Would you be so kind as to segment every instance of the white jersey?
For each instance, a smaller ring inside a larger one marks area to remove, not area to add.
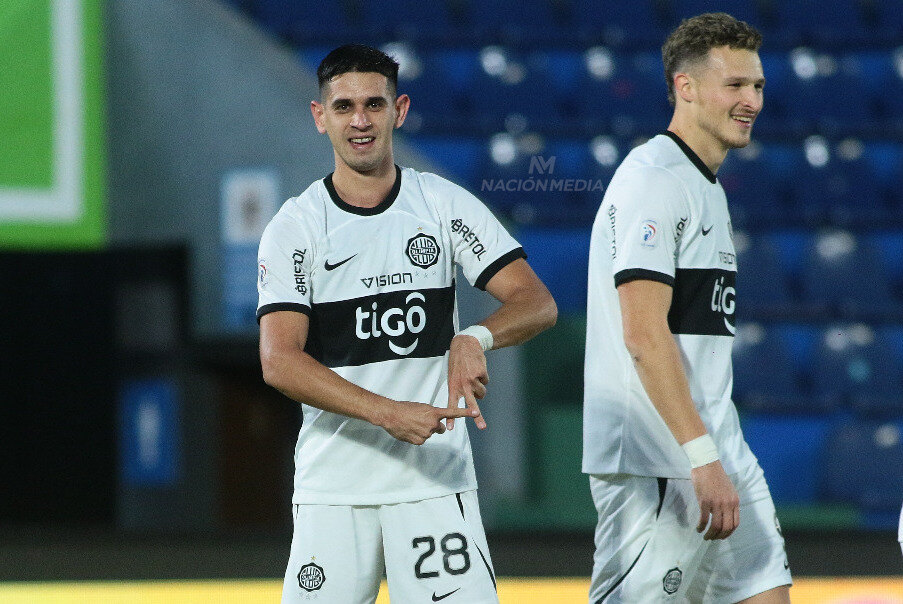
[[[590,248],[585,369],[583,471],[592,474],[622,473],[672,478],[690,478],[690,463],[644,390],[624,343],[617,285],[638,279],[658,281],[674,287],[668,322],[680,350],[692,397],[701,418],[718,447],[722,465],[729,475],[739,472],[757,461],[742,437],[735,405],[731,401],[732,377],[731,352],[734,330],[736,259],[726,198],[722,186],[697,155],[675,135],[669,132],[655,137],[632,151],[615,172],[593,225]]]
[[[397,167],[396,183],[386,199],[374,208],[359,208],[345,203],[334,190],[331,176],[312,184],[302,195],[288,200],[268,225],[261,240],[258,264],[258,317],[275,310],[299,311],[311,317],[306,352],[347,380],[387,398],[447,407],[447,353],[457,327],[455,288],[456,265],[460,265],[466,278],[481,290],[502,267],[526,254],[483,204],[465,190],[435,175]],[[303,423],[296,446],[293,504],[377,505],[421,500],[477,488],[465,422],[457,422],[454,430],[432,436],[421,447],[396,440],[381,427],[303,404]]]

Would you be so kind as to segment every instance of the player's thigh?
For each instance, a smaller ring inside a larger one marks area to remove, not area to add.
[[[496,583],[479,509],[476,491],[469,491],[458,494],[408,503],[380,506],[389,595],[393,602],[428,602],[432,601],[465,602],[469,604],[497,604]]]
[[[768,602],[784,601],[770,596],[781,597],[779,592],[768,593],[775,588],[790,585],[792,581],[783,538],[772,499],[760,467],[757,464],[736,475],[731,476],[740,497],[740,524],[731,536],[724,540],[715,541],[703,564],[704,572],[704,583],[694,584],[690,593],[701,601],[740,602],[759,594],[766,594],[761,600]]]
[[[599,517],[595,537],[596,547],[590,593],[590,603],[684,601],[687,583],[692,579],[707,546],[695,529],[699,511],[691,481],[623,475],[590,476],[593,497]]]
[[[282,604],[295,604],[312,601],[322,604],[372,604],[376,599],[384,569],[381,533],[377,508],[373,506],[294,505],[294,527],[290,555],[286,570],[282,598]]]

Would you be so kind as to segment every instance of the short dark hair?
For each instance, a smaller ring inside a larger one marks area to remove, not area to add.
[[[332,50],[321,62],[317,70],[318,83],[321,91],[326,84],[334,78],[345,73],[354,72],[374,72],[384,75],[388,80],[393,94],[397,89],[397,85],[399,65],[394,59],[378,49],[364,45],[356,44],[347,44]]]
[[[757,52],[763,40],[760,32],[745,22],[739,20],[726,13],[705,13],[685,20],[669,35],[662,48],[662,55],[668,90],[668,100],[673,106],[676,102],[673,82],[675,74],[687,64],[697,62],[706,57],[710,49],[726,46],[732,49],[743,49]]]

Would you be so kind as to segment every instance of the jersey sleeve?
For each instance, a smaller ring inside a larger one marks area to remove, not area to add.
[[[261,239],[258,255],[258,295],[257,320],[269,312],[288,310],[310,315],[311,307],[311,272],[313,268],[314,242],[301,224],[278,215],[268,224]]]
[[[667,171],[658,169],[637,169],[626,174],[617,182],[612,183],[611,195],[606,195],[604,212],[608,221],[608,233],[611,246],[613,273],[615,286],[635,280],[654,280],[673,286],[676,267],[676,254],[682,234],[690,220],[689,208],[684,191],[676,177]]]
[[[430,175],[434,179],[434,190],[444,227],[448,231],[453,250],[454,261],[461,267],[466,278],[474,287],[484,290],[489,280],[503,268],[515,260],[527,257],[521,245],[511,236],[500,222],[482,202],[466,190],[434,175]]]

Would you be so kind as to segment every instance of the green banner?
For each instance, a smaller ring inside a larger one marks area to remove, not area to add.
[[[100,0],[0,0],[0,170],[0,248],[91,248],[103,245],[106,235],[103,123],[101,14]]]

